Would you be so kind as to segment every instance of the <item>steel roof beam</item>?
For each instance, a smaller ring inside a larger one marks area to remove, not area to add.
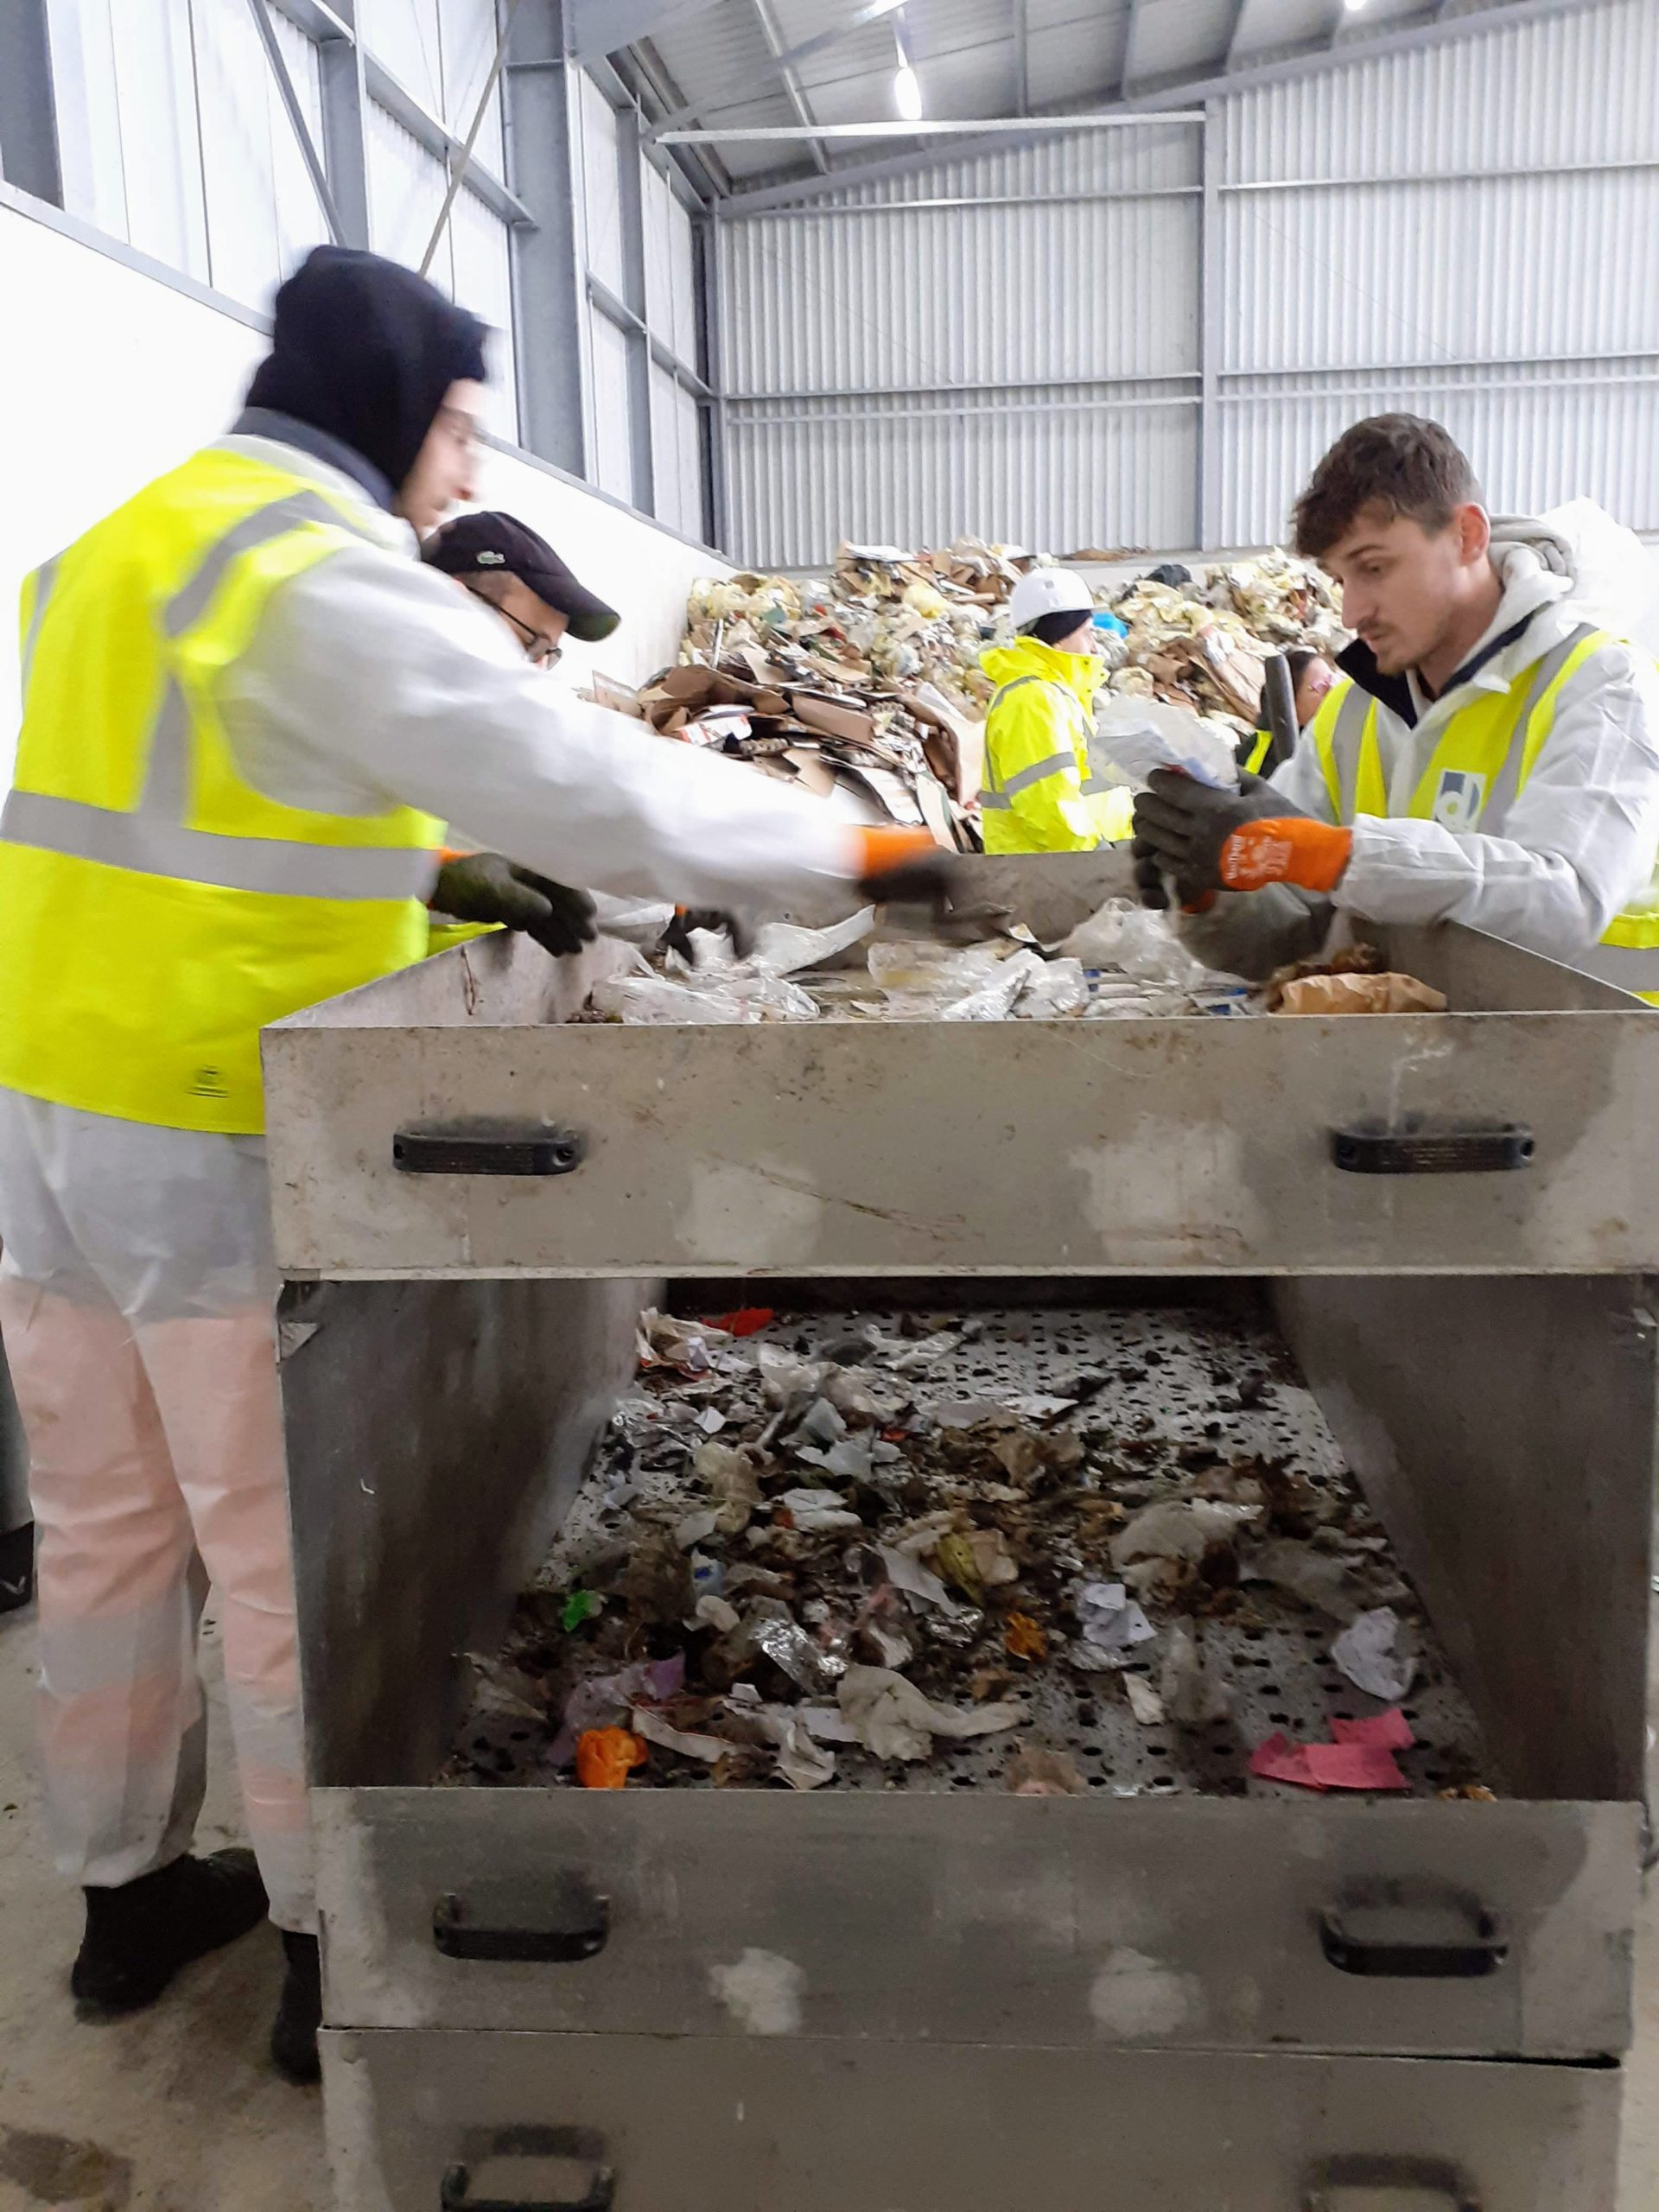
[[[613,54],[666,29],[676,29],[711,10],[718,0],[569,0],[569,29],[570,59],[580,63],[603,54]]]
[[[810,134],[814,119],[804,89],[792,65],[785,59],[786,50],[776,23],[769,0],[751,0],[751,3],[790,102],[807,135],[812,158],[820,173],[828,174],[829,163],[821,138]],[[668,133],[662,133],[663,143],[673,143]]]
[[[1224,71],[1185,77],[1154,91],[1094,96],[1091,116],[1075,116],[1074,128],[1089,128],[1098,114],[1155,117],[1243,88],[1294,79],[1354,60],[1440,44],[1478,32],[1567,13],[1592,3],[1592,0],[1484,0],[1439,20],[1388,26],[1367,35],[1358,31],[1332,50],[1323,39]],[[926,150],[845,165],[833,171],[828,181],[798,177],[736,192],[717,208],[721,219],[817,200],[848,185],[908,175],[936,164],[942,155]],[[957,143],[950,150],[952,159],[1007,149],[1021,143],[1018,136],[1005,133]],[[1028,119],[1035,135],[1053,130],[1061,111],[1049,111]]]
[[[869,23],[900,11],[906,0],[867,0],[849,20],[778,54],[768,68],[750,83],[783,82],[785,72],[836,45]],[[664,130],[671,130],[696,118],[700,111],[699,104],[687,102],[659,118],[649,135],[654,140]],[[1016,0],[1016,4],[1023,8],[1026,0]]]

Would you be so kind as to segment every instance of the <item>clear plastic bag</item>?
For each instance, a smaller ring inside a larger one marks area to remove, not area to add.
[[[1044,964],[1039,954],[1024,949],[1000,963],[995,973],[968,993],[939,1008],[938,1019],[948,1021],[982,1021],[1009,1019],[1027,984]]]
[[[819,931],[785,923],[767,924],[758,931],[753,960],[755,969],[774,976],[783,976],[817,967],[867,938],[874,924],[874,906],[867,906],[846,919]]]
[[[736,1024],[750,1019],[740,1000],[712,990],[694,990],[687,985],[661,976],[632,975],[603,979],[594,985],[590,997],[594,1009],[607,1018],[632,1025]]]
[[[1063,1019],[1078,1014],[1090,999],[1089,985],[1082,964],[1075,959],[1063,958],[1043,963],[1037,972],[1029,974],[1014,1010],[1020,1019]]]
[[[1142,983],[1187,988],[1202,980],[1207,972],[1184,950],[1164,916],[1122,898],[1110,899],[1071,932],[1060,949],[1064,954],[1080,962],[1085,969],[1114,969]]]
[[[590,1002],[601,1015],[632,1025],[715,1024],[733,1025],[767,1020],[817,1020],[819,1008],[809,995],[780,978],[728,969],[707,971],[684,983],[653,975],[633,975],[602,980],[594,987]]]
[[[1236,789],[1240,779],[1232,734],[1178,707],[1154,699],[1133,699],[1116,690],[1103,697],[1090,749],[1091,767],[1118,784],[1141,789],[1155,769],[1178,769],[1211,787]]]

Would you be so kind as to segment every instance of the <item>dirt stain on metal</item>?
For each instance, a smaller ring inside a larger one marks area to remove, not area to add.
[[[53,2133],[0,2127],[0,2178],[12,2182],[39,2204],[96,2207],[96,2212],[123,2212],[131,2201],[134,2171],[130,2161],[92,2143],[78,2142]]]

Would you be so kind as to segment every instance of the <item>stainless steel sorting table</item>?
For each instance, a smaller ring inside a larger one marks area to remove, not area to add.
[[[1606,2212],[1611,2202],[1641,1824],[1656,1332],[1644,1274],[1659,1262],[1659,1195],[1648,1103],[1659,1094],[1659,1021],[1614,990],[1491,941],[1456,931],[1395,934],[1389,957],[1449,995],[1444,1016],[633,1029],[568,1023],[593,971],[501,940],[472,944],[276,1027],[265,1040],[289,1475],[324,1913],[327,2119],[341,2212],[505,2207],[646,2212]],[[1324,1414],[1414,1581],[1516,1798],[1499,1803],[1009,1797],[993,1794],[491,1791],[432,1788],[467,1693],[466,1653],[492,1649],[633,1362],[632,1317],[664,1276],[906,1278],[944,1305],[962,1277],[1064,1278],[1069,1302],[1221,1275],[1262,1278]],[[1451,1135],[1452,1173],[1370,1174],[1337,1164],[1339,1132]],[[983,864],[1030,907],[1086,912],[1107,880],[1090,861]],[[1470,1131],[1525,1132],[1471,1153]]]

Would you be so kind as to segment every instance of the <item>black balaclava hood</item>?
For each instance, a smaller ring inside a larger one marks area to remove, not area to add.
[[[256,372],[247,395],[247,406],[284,414],[343,442],[379,470],[395,491],[404,485],[449,385],[460,379],[484,380],[486,326],[410,269],[365,251],[321,245],[276,293],[271,351]]]

